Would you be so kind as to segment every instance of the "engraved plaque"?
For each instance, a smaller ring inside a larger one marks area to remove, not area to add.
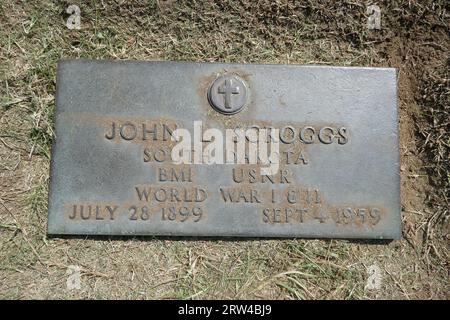
[[[286,237],[399,239],[401,234],[399,162],[395,69],[315,66],[116,61],[67,60],[58,64],[55,121],[55,139],[52,149],[48,228],[48,234]]]

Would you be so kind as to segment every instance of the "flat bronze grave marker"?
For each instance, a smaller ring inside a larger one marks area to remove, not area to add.
[[[55,137],[52,149],[48,226],[48,234],[109,235],[223,236],[399,239],[401,234],[398,132],[395,69],[349,67],[120,61],[66,60],[58,64],[55,121]],[[249,130],[265,136],[257,142],[258,149],[266,142],[271,144],[266,151],[277,150],[278,161],[274,171],[264,171],[271,164],[253,156],[250,145],[253,137],[247,136],[244,158],[226,148],[225,140],[237,145],[237,140],[228,140],[228,133],[236,133],[240,130]],[[175,149],[191,162],[175,162],[173,156]],[[181,142],[194,146],[192,150],[181,149]]]

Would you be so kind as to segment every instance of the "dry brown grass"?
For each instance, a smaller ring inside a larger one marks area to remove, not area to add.
[[[172,1],[166,5],[153,1],[32,1],[4,0],[0,5],[0,298],[185,298],[265,298],[269,299],[328,298],[359,299],[364,298],[449,299],[449,147],[448,54],[449,8],[445,1],[393,1],[379,2],[382,12],[382,31],[371,31],[366,29],[365,2],[307,1],[295,4],[284,0],[236,1]],[[390,243],[326,240],[223,240],[147,238],[50,238],[46,237],[47,193],[57,59],[69,57],[128,59],[320,64],[397,67],[399,71],[399,88],[403,240]],[[66,10],[69,4],[78,4],[82,12],[82,30],[68,30],[65,26]],[[382,289],[373,291],[365,289],[367,278],[366,268],[375,263],[383,270]],[[82,290],[66,290],[67,269],[70,264],[82,267]]]

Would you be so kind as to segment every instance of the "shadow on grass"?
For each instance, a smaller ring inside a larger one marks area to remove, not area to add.
[[[207,241],[216,242],[220,241],[229,242],[259,241],[264,240],[277,240],[281,241],[292,240],[319,240],[325,243],[329,243],[333,240],[346,241],[353,244],[370,245],[385,245],[389,244],[394,240],[390,239],[363,239],[341,238],[326,239],[293,237],[292,238],[274,237],[237,237],[229,236],[231,237],[215,236],[154,236],[134,235],[130,236],[116,235],[47,235],[47,239],[64,239],[69,240],[76,239],[81,240],[83,239],[87,240],[108,241],[136,241],[147,242],[156,240],[157,241]]]

